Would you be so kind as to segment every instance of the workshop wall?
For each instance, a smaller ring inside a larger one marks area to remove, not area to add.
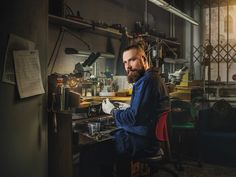
[[[97,1],[89,0],[83,0],[77,1],[73,0],[69,0],[65,2],[72,10],[75,15],[78,10],[81,17],[88,21],[103,22],[109,25],[116,24],[120,24],[123,26],[127,27],[128,32],[132,32],[136,21],[144,22],[145,1],[139,1],[131,0],[127,1],[121,0],[112,0],[114,1],[104,0]],[[69,47],[74,48],[78,50],[88,50],[86,46],[80,41],[66,32],[63,41],[60,48],[58,57],[52,72],[56,72],[65,74],[73,71],[75,63],[79,61],[78,57],[73,56],[65,55],[64,51],[65,47]],[[155,28],[158,32],[162,32],[166,34],[166,37],[169,37],[169,31],[170,27],[169,20],[169,13],[154,5],[148,2],[148,20],[149,28]],[[92,51],[107,52],[107,45],[108,37],[98,35],[89,33],[83,30],[83,32],[76,33],[91,46]],[[115,74],[123,72],[116,70],[116,65],[122,65],[121,61],[117,63],[120,45],[120,40],[111,38],[111,40],[114,53],[116,57],[115,61],[109,60],[103,62],[110,62],[110,68]],[[49,27],[49,52],[48,54],[50,58],[58,34],[60,29],[56,25],[50,24]],[[183,41],[183,37],[182,28],[183,20],[176,18],[176,32],[178,40],[181,42]],[[125,75],[124,71],[123,75]]]
[[[0,133],[1,145],[0,156],[1,160],[0,175],[2,177],[47,177],[47,136],[46,101],[46,94],[36,96],[23,99],[20,99],[18,93],[16,85],[8,84],[1,81],[0,82]],[[1,5],[0,16],[1,21],[0,44],[0,51],[1,55],[0,64],[0,78],[2,78],[2,74],[4,61],[4,54],[6,49],[9,33],[13,33],[36,43],[36,47],[39,51],[40,62],[41,66],[41,72],[44,86],[46,89],[46,69],[47,47],[47,33],[48,29],[47,20],[47,0],[13,0],[11,1],[6,1]]]
[[[17,176],[28,177],[47,177],[47,135],[46,94],[45,94],[24,99],[20,99],[15,85],[8,84],[0,81],[0,128],[1,148],[0,152],[1,162],[1,177],[13,177]],[[49,32],[48,29],[48,0],[14,0],[10,1],[5,1],[0,10],[1,28],[0,39],[0,78],[2,78],[2,74],[4,62],[4,57],[9,33],[13,33],[35,42],[39,53],[41,68],[41,73],[43,80],[44,87],[46,90],[47,76],[47,64],[52,52],[59,30],[55,25],[49,24]],[[133,30],[135,21],[143,21],[144,13],[144,1],[130,0],[129,1],[123,0],[101,0],[97,1],[91,0],[67,0],[68,5],[71,7],[75,14],[78,9],[80,11],[80,15],[86,19],[97,21],[102,20],[108,24],[121,24],[126,27],[130,33]],[[64,51],[65,46],[83,50],[87,50],[86,46],[80,41],[74,38],[70,35],[66,34],[53,72],[61,72],[61,68],[66,72],[72,72],[73,65],[66,69],[65,68],[68,63],[77,59],[71,56],[65,56]],[[164,32],[169,36],[169,13],[159,8],[149,4],[149,26],[157,28],[159,32]],[[79,34],[86,42],[90,44],[92,49],[98,51],[107,51],[107,37],[97,35],[85,32],[80,32]],[[119,39],[111,39],[116,57],[114,64],[117,59],[120,43]],[[175,32],[180,35],[176,36],[181,43],[183,39],[181,35],[182,26],[178,25]],[[176,19],[176,24],[183,23],[183,21]],[[110,64],[116,74],[115,65]]]

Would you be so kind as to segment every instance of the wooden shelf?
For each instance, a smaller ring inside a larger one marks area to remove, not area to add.
[[[140,37],[152,39],[158,41],[158,42],[163,41],[167,43],[168,44],[177,45],[177,46],[181,45],[178,41],[174,41],[169,39],[162,38],[157,36],[151,35],[147,33],[146,34],[142,34],[138,35]]]
[[[50,14],[48,15],[49,23],[58,25],[73,29],[78,29],[76,30],[84,31],[100,35],[105,36],[107,36],[115,38],[120,39],[122,35],[122,33],[118,32],[120,31],[113,28],[109,28],[94,26],[93,24],[85,22],[73,20],[68,18],[61,17]],[[180,43],[179,42],[166,39],[160,38],[159,37],[147,34],[142,34],[144,35],[139,35],[143,37],[148,37],[156,39],[161,41],[161,40],[166,42],[167,43],[171,44],[180,45]],[[133,38],[131,35],[127,34],[128,38]]]
[[[49,23],[58,25],[70,28],[76,29],[82,31],[90,32],[96,34],[98,34],[103,36],[107,36],[120,39],[122,35],[122,33],[118,32],[120,31],[112,28],[106,28],[95,26],[91,24],[84,22],[77,21],[61,17],[49,14],[48,19],[49,17]],[[132,36],[127,36],[130,37]]]

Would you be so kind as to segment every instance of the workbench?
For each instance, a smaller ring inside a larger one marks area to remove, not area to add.
[[[92,102],[92,104],[95,104],[98,103],[96,104],[103,103],[101,102],[107,98],[111,101],[114,102],[119,102],[130,103],[131,97],[129,96],[123,97],[113,96],[111,97],[107,96],[109,97],[93,96],[86,96],[88,97],[83,97],[82,100],[83,100],[80,104],[80,106],[81,108],[85,108],[89,106]]]
[[[73,114],[69,111],[64,111],[56,113],[56,119],[55,121],[53,113],[49,113],[48,128],[48,151],[49,177],[72,177],[77,176],[80,170],[81,161],[80,160],[81,153],[91,152],[98,147],[105,146],[112,146],[113,140],[112,136],[109,135],[109,130],[102,132],[104,137],[98,139],[94,136],[89,136],[87,132],[87,123],[90,121],[96,121],[99,119],[112,119],[111,115],[101,115],[101,116],[84,119],[85,118],[79,119],[73,119]],[[113,130],[116,126],[111,126],[109,129]],[[79,125],[76,132],[75,129],[76,125]]]

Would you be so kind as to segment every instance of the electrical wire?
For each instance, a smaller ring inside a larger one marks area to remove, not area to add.
[[[69,14],[70,15],[74,16],[74,13],[70,7],[65,3],[64,2],[65,12],[65,16],[66,18]]]
[[[63,30],[61,34],[61,37],[58,48],[56,52],[55,58],[53,62],[53,64],[51,68],[50,74],[51,74],[53,70],[58,56],[60,49],[64,36],[65,31]]]
[[[77,39],[83,42],[83,44],[87,46],[88,50],[91,50],[90,45],[80,37],[76,34],[71,31],[67,28],[62,26],[61,28],[55,44],[53,50],[53,51],[50,57],[48,64],[48,69],[52,61],[54,55],[55,55],[52,66],[50,71],[50,75],[51,74],[53,70],[59,53],[62,42],[63,41],[65,32],[66,32],[73,36]]]
[[[90,45],[84,40],[76,34],[72,32],[72,31],[65,27],[62,27],[63,29],[71,35],[83,42],[85,46],[86,45],[89,51],[90,49],[91,51]]]
[[[60,30],[59,35],[58,33],[57,39],[55,44],[51,55],[48,63],[48,67],[49,67],[54,54],[56,49],[58,45],[58,43],[61,37],[62,30]]]

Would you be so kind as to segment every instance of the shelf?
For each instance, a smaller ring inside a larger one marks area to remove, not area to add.
[[[103,35],[103,36],[107,36],[120,39],[122,35],[122,33],[118,32],[120,31],[112,28],[106,28],[95,26],[91,24],[84,22],[77,21],[61,17],[49,14],[48,16],[50,24],[54,24],[62,26],[79,30],[89,32],[96,34]],[[127,36],[130,37],[132,36]]]
[[[82,31],[84,31],[100,35],[104,36],[108,37],[107,36],[115,38],[120,39],[122,35],[122,33],[118,32],[120,31],[113,28],[111,28],[99,27],[90,23],[86,22],[78,21],[66,18],[53,15],[49,14],[48,16],[49,20],[49,23],[54,24],[65,27],[75,29]],[[147,34],[143,34],[139,36],[145,37],[149,37],[154,39],[158,39],[160,41],[164,41],[169,44],[180,45],[180,43],[179,42],[170,40]],[[127,34],[128,38],[133,38],[131,35]]]
[[[157,36],[151,35],[147,33],[145,34],[141,34],[137,36],[145,38],[153,39],[153,41],[157,41],[158,42],[163,41],[168,44],[177,45],[177,46],[181,45],[179,42],[163,38]]]

